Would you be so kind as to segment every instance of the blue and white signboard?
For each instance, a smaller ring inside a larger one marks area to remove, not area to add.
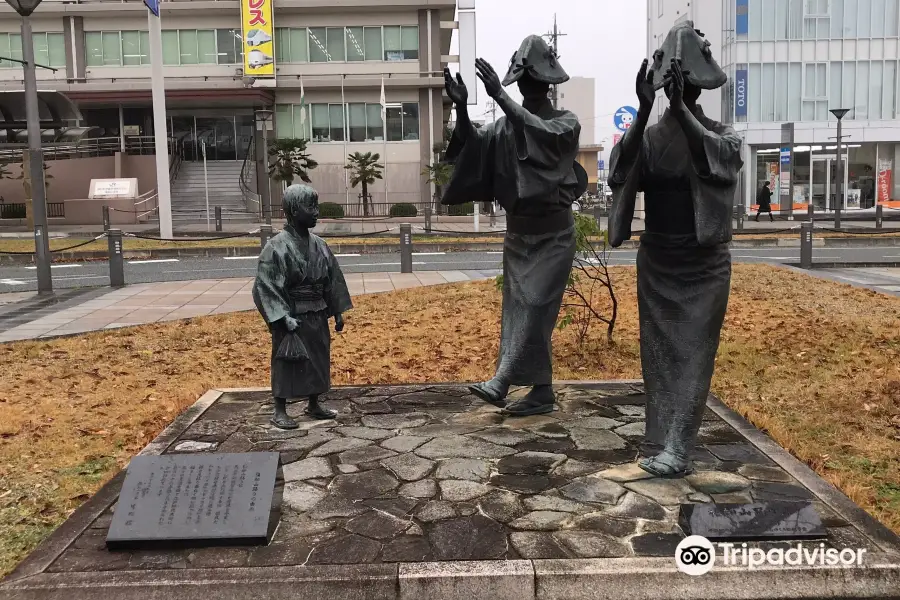
[[[747,35],[749,30],[749,0],[736,0],[736,14],[735,33],[738,35]]]
[[[600,171],[604,171],[605,169],[605,162],[603,159],[599,159],[598,162],[598,168]]]
[[[781,163],[779,182],[779,195],[782,196],[790,197],[791,169],[791,147],[782,147],[780,150],[780,165]]]
[[[623,106],[616,111],[614,115],[614,124],[616,128],[623,132],[626,132],[634,122],[637,116],[637,111],[635,108],[628,106]]]
[[[745,68],[736,70],[734,89],[735,97],[735,117],[746,117],[748,113],[748,72]]]

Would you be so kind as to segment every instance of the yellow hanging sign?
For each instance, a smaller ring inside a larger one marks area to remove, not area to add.
[[[257,78],[275,78],[274,32],[273,17],[273,0],[241,0],[243,45],[244,59],[244,72],[245,76]]]

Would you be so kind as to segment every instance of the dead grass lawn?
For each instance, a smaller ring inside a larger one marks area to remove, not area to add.
[[[5,574],[167,424],[209,388],[267,385],[269,343],[261,319],[252,312],[98,333],[46,342],[24,342],[0,346],[0,521],[0,576]],[[900,338],[900,299],[765,266],[738,265],[713,388],[722,398],[893,529],[900,533]],[[334,339],[334,384],[356,384],[479,380],[491,375],[498,344],[500,299],[492,281],[404,291],[356,299],[356,308],[348,314],[346,333]],[[603,328],[596,328],[587,347],[578,348],[572,328],[556,334],[556,377],[570,379],[636,378],[640,376],[634,270],[619,267],[613,272],[621,304],[615,347],[605,345]]]

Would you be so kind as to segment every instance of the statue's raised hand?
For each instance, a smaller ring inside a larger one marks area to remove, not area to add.
[[[486,91],[490,97],[496,99],[502,91],[502,84],[499,77],[491,65],[486,60],[478,58],[476,62],[477,75],[483,83]]]
[[[649,62],[646,58],[642,63],[636,81],[636,92],[639,102],[640,110],[646,114],[651,110],[655,101],[656,93],[654,89],[653,76],[653,71],[648,76],[648,66]]]
[[[457,73],[455,80],[448,67],[444,71],[445,83],[445,87],[448,97],[452,100],[455,105],[462,106],[466,105],[468,100],[468,90],[460,74]]]

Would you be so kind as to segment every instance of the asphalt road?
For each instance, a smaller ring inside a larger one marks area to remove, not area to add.
[[[225,257],[197,259],[192,258],[125,261],[125,277],[127,283],[138,283],[243,277],[254,277],[256,269],[256,257]],[[456,252],[452,253],[415,253],[413,259],[413,270],[465,270],[486,271],[502,269],[502,254],[498,252]],[[53,265],[54,288],[92,287],[108,285],[108,264],[104,261]],[[880,262],[900,262],[900,246],[861,248],[814,248],[814,261],[875,263]],[[371,255],[336,255],[345,273],[387,272],[400,272],[400,254],[375,254]],[[799,263],[799,248],[761,248],[757,249],[735,249],[731,252],[735,262],[756,262]],[[0,268],[0,293],[32,291],[36,289],[36,267],[8,266]],[[616,250],[610,254],[610,265],[634,265],[637,250]]]

